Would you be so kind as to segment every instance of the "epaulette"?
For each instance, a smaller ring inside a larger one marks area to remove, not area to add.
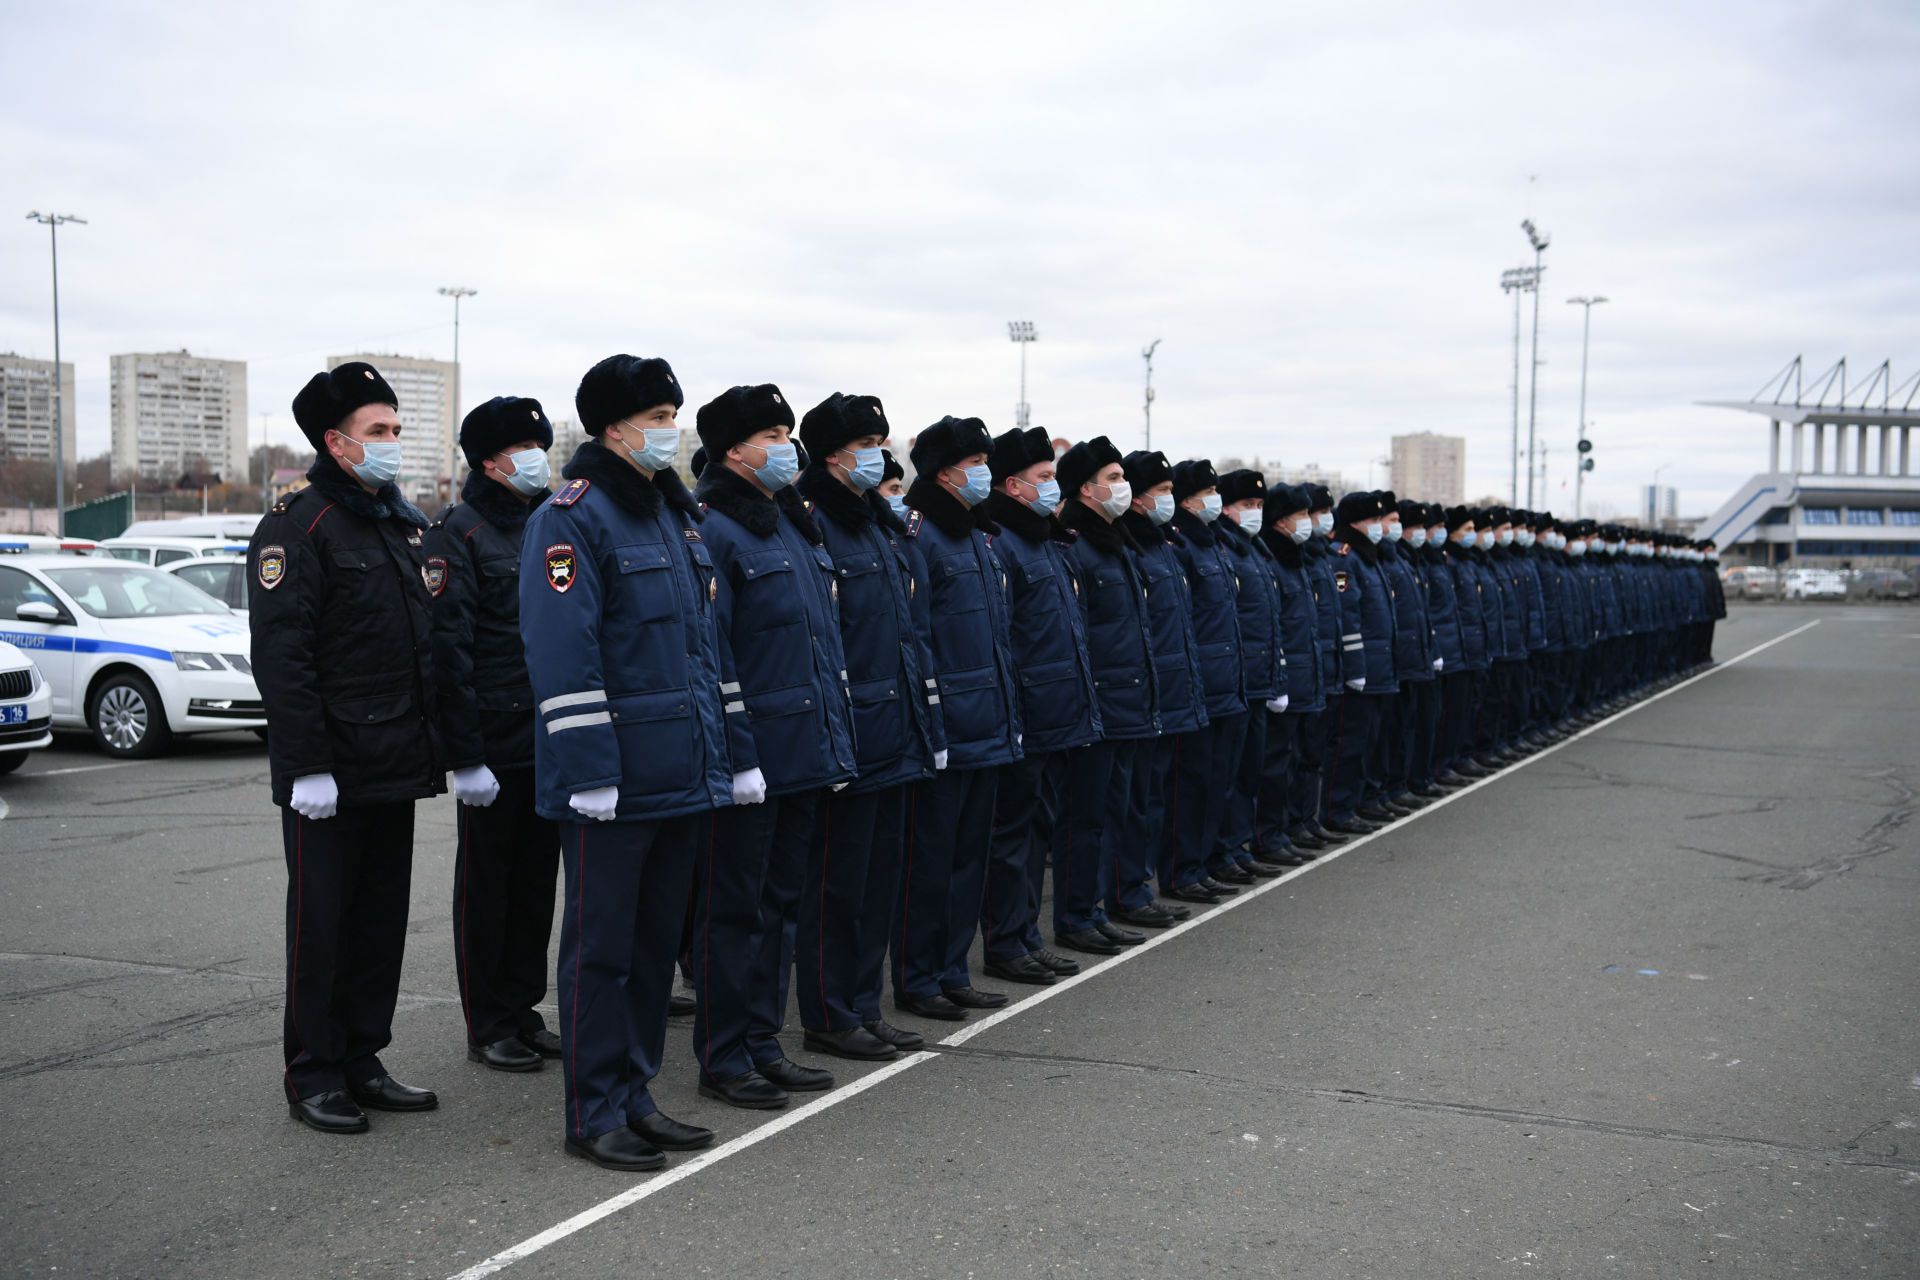
[[[905,524],[908,536],[916,538],[923,522],[923,515],[919,510],[914,509],[909,511]]]
[[[549,501],[551,506],[565,508],[576,504],[591,486],[589,481],[583,478],[577,478],[570,481],[558,491],[554,495]]]
[[[1338,554],[1345,556],[1350,554],[1350,549],[1347,543],[1340,543],[1336,544],[1338,548]]]
[[[815,513],[815,503],[810,499],[803,499],[802,504],[805,510],[810,514]]]

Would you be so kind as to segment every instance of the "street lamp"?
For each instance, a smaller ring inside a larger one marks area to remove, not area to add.
[[[1649,489],[1648,498],[1648,528],[1657,528],[1659,519],[1659,480],[1661,473],[1674,465],[1669,462],[1656,467],[1653,472],[1653,482]]]
[[[454,300],[454,379],[452,391],[453,403],[453,423],[449,434],[447,458],[449,485],[448,501],[453,501],[456,496],[454,482],[457,471],[457,439],[461,418],[459,337],[460,321],[459,316],[461,299],[476,295],[478,290],[462,286],[439,287],[438,294]]]
[[[56,489],[55,513],[56,537],[64,536],[64,409],[61,378],[61,361],[58,294],[57,227],[64,223],[88,224],[86,219],[70,214],[63,215],[34,211],[26,215],[28,219],[49,226],[52,270],[53,330],[54,334],[53,407],[52,431]]]
[[[1529,472],[1527,506],[1530,510],[1534,504],[1533,486],[1537,404],[1539,297],[1538,283],[1544,269],[1540,258],[1550,243],[1550,237],[1539,232],[1530,219],[1524,219],[1521,225],[1535,253],[1534,276],[1535,283],[1532,334],[1532,367],[1529,380],[1528,456]]]
[[[1578,439],[1576,464],[1575,513],[1576,520],[1582,513],[1583,482],[1585,472],[1591,468],[1592,462],[1587,456],[1592,447],[1587,437],[1586,402],[1587,394],[1589,338],[1592,306],[1605,303],[1610,300],[1603,296],[1568,298],[1568,305],[1582,305],[1584,310]]]
[[[1510,456],[1510,505],[1518,506],[1519,497],[1518,476],[1519,443],[1518,422],[1521,303],[1521,294],[1530,291],[1537,292],[1540,270],[1537,266],[1510,269],[1503,272],[1501,278],[1502,291],[1514,294],[1515,309],[1514,330],[1512,437]]]
[[[1142,351],[1146,372],[1144,400],[1145,424],[1145,449],[1151,451],[1151,411],[1155,394],[1151,383],[1153,354],[1162,340],[1156,339]]]
[[[1016,409],[1016,427],[1025,430],[1029,424],[1029,408],[1026,397],[1026,347],[1038,339],[1033,321],[1014,321],[1008,323],[1009,339],[1019,346],[1021,356],[1020,399]]]

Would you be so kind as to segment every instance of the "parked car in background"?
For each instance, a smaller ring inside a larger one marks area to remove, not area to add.
[[[57,554],[90,555],[96,547],[96,542],[90,539],[34,534],[0,534],[0,555],[35,554]]]
[[[247,542],[207,537],[141,536],[123,535],[98,541],[94,555],[162,568],[175,562],[199,558],[243,558],[247,550]]]
[[[1766,599],[1777,598],[1780,593],[1780,573],[1774,569],[1757,566],[1743,566],[1726,570],[1723,574],[1724,593],[1730,598],[1747,599]]]
[[[1784,575],[1781,592],[1782,598],[1792,600],[1845,598],[1847,591],[1846,575],[1839,570],[1827,569],[1800,568],[1788,570]]]
[[[0,774],[11,773],[25,761],[30,751],[51,745],[51,689],[30,658],[19,647],[0,641]]]
[[[126,538],[205,538],[244,543],[250,539],[262,516],[257,513],[223,513],[164,520],[160,519],[137,520],[128,525],[120,536]]]
[[[242,546],[240,556],[221,556],[178,561],[165,565],[165,571],[183,579],[224,603],[238,614],[246,616],[249,606],[249,576]]]
[[[1855,571],[1849,586],[1849,595],[1872,599],[1909,600],[1916,598],[1920,591],[1913,578],[1903,571],[1892,568],[1869,568]]]

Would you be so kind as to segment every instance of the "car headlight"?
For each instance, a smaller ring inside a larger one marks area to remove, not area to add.
[[[203,671],[216,672],[226,669],[218,655],[204,652],[174,651],[171,655],[178,669],[185,671]]]

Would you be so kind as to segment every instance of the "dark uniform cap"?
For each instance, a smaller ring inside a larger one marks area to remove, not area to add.
[[[1322,484],[1315,483],[1307,486],[1309,493],[1311,511],[1328,510],[1332,508],[1334,504],[1329,488]]]
[[[1378,493],[1360,491],[1347,494],[1342,498],[1335,511],[1336,523],[1340,525],[1355,525],[1379,516],[1383,509]]]
[[[1267,496],[1267,488],[1262,473],[1244,468],[1219,476],[1218,489],[1224,505],[1246,500],[1256,500],[1264,502]]]
[[[492,398],[469,412],[461,426],[458,442],[472,470],[479,471],[484,459],[514,444],[527,440],[535,440],[543,450],[553,447],[553,433],[551,424],[537,399],[510,396]]]
[[[1173,493],[1176,501],[1182,501],[1209,488],[1218,489],[1218,477],[1210,460],[1202,459],[1192,459],[1175,464],[1172,469]]]
[[[846,395],[836,392],[807,412],[800,420],[799,436],[809,455],[824,458],[845,447],[849,441],[870,435],[877,435],[883,439],[890,435],[890,428],[878,397],[863,395]]]
[[[1463,505],[1446,508],[1444,514],[1444,523],[1450,533],[1458,530],[1467,524],[1473,522],[1473,510]]]
[[[921,431],[912,444],[910,458],[919,475],[932,476],[942,468],[956,464],[959,460],[978,454],[992,455],[993,442],[984,423],[979,418],[957,418],[949,415]]]
[[[696,417],[698,436],[712,459],[719,459],[728,450],[757,432],[779,426],[794,427],[795,419],[792,408],[774,384],[735,385],[699,409]]]
[[[1538,531],[1545,531],[1556,527],[1557,522],[1551,512],[1538,512],[1534,514],[1533,527]]]
[[[1136,496],[1161,483],[1171,481],[1173,477],[1171,468],[1164,454],[1158,451],[1137,450],[1126,455],[1121,462],[1130,486]]]
[[[1306,486],[1274,485],[1268,487],[1265,505],[1265,510],[1270,516],[1283,517],[1297,512],[1309,510],[1310,497]]]
[[[329,371],[315,374],[293,399],[292,410],[297,424],[317,451],[325,453],[324,438],[327,432],[338,429],[348,416],[367,404],[378,403],[398,407],[397,396],[379,372],[366,362],[352,361]]]
[[[996,485],[1013,475],[1041,462],[1051,462],[1055,460],[1050,436],[1044,428],[1014,428],[994,439],[989,460],[991,472]]]
[[[882,484],[889,480],[899,479],[904,480],[904,470],[896,459],[891,451],[883,449],[884,469],[883,467]]]
[[[1483,518],[1490,526],[1511,522],[1511,513],[1509,509],[1502,506],[1494,505],[1484,509]]]
[[[666,360],[656,358],[644,358],[621,354],[606,358],[595,365],[585,374],[576,392],[575,403],[581,426],[587,434],[597,437],[609,425],[666,403],[678,408],[684,404],[683,392]]]
[[[1100,436],[1071,446],[1058,460],[1056,477],[1065,496],[1076,496],[1083,485],[1090,481],[1106,466],[1123,463],[1122,455],[1106,436]]]
[[[1394,507],[1400,517],[1403,525],[1411,525],[1423,523],[1424,504],[1410,499],[1400,499]]]

